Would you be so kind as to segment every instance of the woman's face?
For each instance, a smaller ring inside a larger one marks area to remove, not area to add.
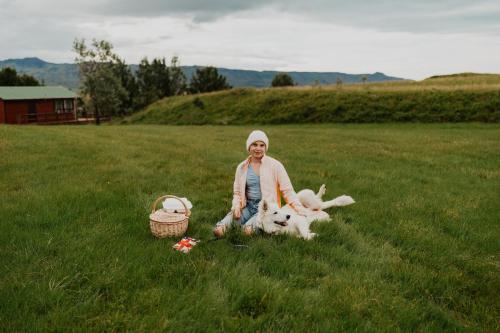
[[[264,142],[260,141],[256,141],[250,145],[249,153],[250,151],[250,153],[253,158],[262,158],[264,155],[266,150],[266,146]]]

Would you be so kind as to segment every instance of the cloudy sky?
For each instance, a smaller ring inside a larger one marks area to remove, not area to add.
[[[104,39],[113,43],[116,52],[129,63],[138,63],[145,55],[149,58],[179,56],[182,65],[213,65],[218,67],[259,70],[300,71],[336,71],[350,73],[371,73],[379,71],[392,76],[415,79],[422,79],[431,75],[464,72],[500,72],[500,0],[378,0],[349,0],[265,0],[99,0],[0,0],[0,60],[35,56],[51,62],[73,62],[72,42],[75,38]]]

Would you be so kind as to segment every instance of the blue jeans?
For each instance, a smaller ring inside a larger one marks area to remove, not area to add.
[[[242,209],[240,219],[234,219],[232,211],[227,214],[223,219],[216,224],[216,227],[222,226],[229,227],[234,220],[237,225],[242,226],[252,226],[256,230],[256,223],[255,225],[258,210],[258,206],[261,199],[257,200],[247,200],[247,205]]]

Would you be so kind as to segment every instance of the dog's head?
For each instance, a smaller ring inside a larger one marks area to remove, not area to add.
[[[288,226],[288,220],[290,219],[290,215],[282,214],[277,204],[264,199],[259,203],[258,212],[258,222],[263,230],[267,233],[276,233],[280,231],[284,227]]]

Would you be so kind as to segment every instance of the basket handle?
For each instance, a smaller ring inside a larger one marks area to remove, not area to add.
[[[156,210],[156,207],[160,201],[161,201],[166,198],[172,198],[176,199],[181,202],[185,209],[185,215],[189,217],[191,214],[190,210],[188,209],[186,205],[179,197],[171,195],[163,195],[165,196],[160,196],[160,197],[156,199],[152,206],[152,212],[153,214]]]

